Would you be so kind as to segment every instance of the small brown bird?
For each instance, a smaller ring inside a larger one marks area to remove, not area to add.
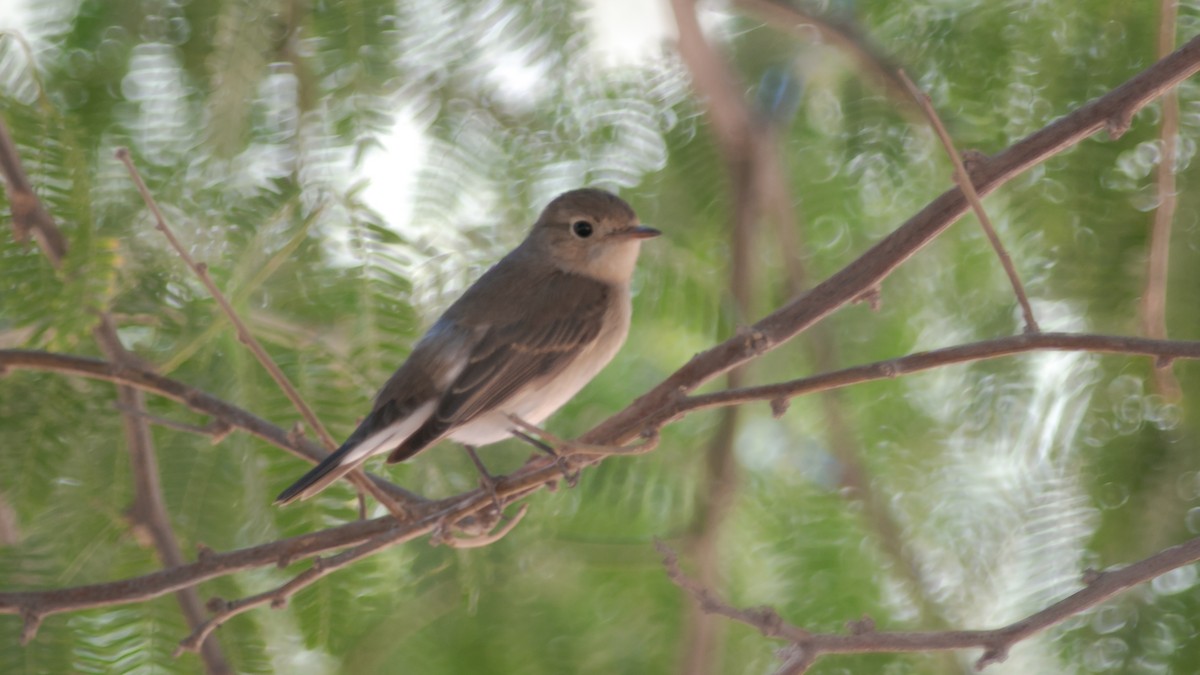
[[[660,231],[640,225],[632,207],[616,196],[600,189],[580,189],[561,194],[546,207],[523,242],[476,281],[431,327],[377,395],[372,410],[340,448],[276,497],[278,505],[310,497],[374,455],[388,453],[388,463],[402,462],[447,437],[463,444],[482,471],[474,448],[514,436],[513,416],[538,425],[569,400],[614,357],[628,334],[631,315],[630,283],[642,240],[660,235]]]

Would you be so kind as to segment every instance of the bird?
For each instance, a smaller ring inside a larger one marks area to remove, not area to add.
[[[612,360],[626,339],[632,319],[631,282],[642,241],[661,235],[659,230],[642,225],[632,207],[616,195],[596,187],[567,191],[548,203],[523,241],[472,284],[421,337],[408,357],[377,393],[370,411],[341,446],[275,498],[279,505],[309,498],[373,456],[387,453],[387,463],[403,462],[446,438],[463,445],[495,498],[494,483],[474,449],[515,436],[529,438],[514,427],[513,417],[537,426],[568,401]]]

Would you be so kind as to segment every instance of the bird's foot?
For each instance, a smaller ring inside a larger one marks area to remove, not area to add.
[[[491,474],[480,459],[472,446],[463,445],[475,466],[480,476],[480,486],[489,494],[496,512],[503,513],[503,505],[497,492],[497,486],[500,480]]]
[[[568,487],[572,488],[577,485],[581,470],[572,470],[569,457],[561,454],[552,446],[520,430],[514,429],[510,431],[516,438],[522,440],[555,459],[555,463]]]

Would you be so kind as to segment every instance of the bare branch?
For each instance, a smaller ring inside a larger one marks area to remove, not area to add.
[[[34,192],[33,188],[24,171],[17,151],[4,121],[0,117],[0,175],[4,175],[13,221],[14,234],[17,241],[22,241],[32,235],[54,268],[59,268],[67,252],[67,243],[54,221]]]
[[[1156,175],[1158,203],[1151,228],[1145,285],[1141,305],[1142,330],[1144,335],[1151,338],[1166,339],[1166,301],[1171,231],[1178,200],[1177,196],[1175,169],[1179,128],[1179,104],[1177,92],[1173,90],[1164,94],[1162,101],[1162,121],[1160,133],[1161,152]],[[1175,44],[1177,0],[1162,0],[1158,39],[1159,59],[1170,53]],[[1155,369],[1155,382],[1159,393],[1172,400],[1178,400],[1183,392],[1169,364],[1163,364]]]
[[[1022,283],[1012,261],[991,222],[974,187],[971,177],[933,105],[931,99],[912,82],[904,71],[900,70],[898,74],[913,98],[917,101],[937,135],[951,160],[954,170],[955,181],[966,197],[999,259],[1012,287],[1023,312],[1026,332],[1035,333],[1040,330]]]
[[[480,489],[465,494],[421,505],[412,520],[400,525],[390,517],[355,522],[335,528],[221,554],[209,553],[195,562],[130,579],[70,588],[0,593],[0,614],[19,614],[40,619],[56,613],[143,601],[214,578],[270,564],[285,564],[385,535],[393,545],[420,537],[449,522],[465,526],[464,519],[492,506],[491,497]],[[948,364],[1044,349],[1078,350],[1145,355],[1160,358],[1200,358],[1200,342],[1177,342],[1103,336],[1044,333],[1016,336],[929,352],[794,382],[766,387],[749,388],[686,399],[687,411],[803,393],[860,381],[865,377],[886,378]],[[511,475],[499,478],[495,491],[500,498],[524,496],[553,482],[559,470],[554,460],[537,456]],[[0,350],[0,367],[29,367],[31,361],[49,362],[62,368],[62,360],[69,358],[80,365],[108,365],[92,360],[13,350]],[[129,368],[118,377],[129,377],[131,382],[143,382],[146,374]],[[586,457],[588,465],[600,462],[601,456]]]
[[[134,502],[129,513],[133,526],[147,532],[164,567],[176,567],[184,561],[164,503],[153,441],[147,421],[137,413],[144,411],[143,393],[135,388],[122,385],[117,388],[119,406],[131,411],[122,414],[135,492]],[[0,171],[5,175],[14,217],[14,226],[18,241],[32,232],[51,265],[59,269],[67,250],[67,243],[47,210],[34,193],[30,182],[22,169],[19,156],[4,123],[0,120]],[[131,364],[137,361],[121,344],[116,327],[107,313],[102,313],[94,334],[99,347],[117,364]],[[205,618],[195,588],[182,588],[175,593],[185,620],[191,626],[199,625]],[[218,644],[207,645],[201,654],[207,673],[217,675],[232,672]],[[22,638],[27,641],[35,635],[43,615],[32,611],[25,611],[26,620]]]
[[[813,288],[810,292],[757,322],[748,333],[735,336],[695,357],[661,383],[581,438],[584,442],[612,445],[626,442],[668,415],[679,398],[715,377],[786,342],[827,315],[875,287],[896,268],[966,212],[968,204],[957,187],[940,196],[849,265]],[[1176,51],[1104,96],[1057,120],[982,163],[973,173],[979,195],[987,195],[1024,170],[1071,147],[1097,131],[1107,129],[1111,134],[1123,132],[1136,111],[1200,69],[1200,35]]]
[[[317,463],[326,455],[319,446],[268,422],[243,409],[186,384],[133,365],[117,365],[90,358],[19,349],[15,350],[0,350],[0,371],[7,369],[37,370],[82,376],[127,385],[177,401],[196,412],[212,416],[226,425],[245,431],[310,463]],[[373,484],[395,500],[405,504],[418,504],[428,501],[380,477],[366,474]]]
[[[678,402],[669,420],[694,411],[758,401],[770,402],[874,380],[893,378],[951,364],[985,360],[1034,351],[1083,351],[1097,353],[1138,355],[1169,361],[1175,359],[1200,359],[1200,342],[1155,340],[1132,337],[1054,333],[1038,333],[999,338],[912,354],[894,359],[862,365],[791,381],[687,397]]]
[[[714,377],[775,348],[832,311],[878,285],[895,268],[967,210],[966,202],[959,189],[948,191],[858,259],[801,298],[776,311],[747,330],[696,357],[642,397],[583,436],[580,442],[605,446],[621,445],[676,418],[687,394]],[[139,601],[243,569],[307,557],[371,539],[376,550],[427,534],[443,523],[456,523],[492,506],[492,497],[480,489],[451,499],[419,506],[413,519],[401,525],[389,518],[355,522],[325,531],[222,554],[207,554],[196,562],[132,579],[65,589],[0,593],[0,613],[25,615],[33,622],[54,613]],[[1133,112],[1200,68],[1200,37],[1105,96],[1064,117],[980,165],[975,177],[981,194],[987,194],[1023,170],[1104,128],[1116,133],[1125,128]],[[997,354],[1027,351],[1034,340],[1047,349],[1085,349],[1153,355],[1162,358],[1196,358],[1200,345],[1102,336],[1038,335],[1005,339],[990,349]],[[496,481],[496,493],[503,498],[543,489],[559,475],[552,458],[536,457],[515,472]],[[117,373],[107,364],[79,358],[75,364],[115,380],[126,378],[178,390],[176,383],[141,372]],[[880,633],[871,636],[891,636],[874,644],[875,649],[906,645],[904,634]],[[28,364],[35,352],[0,352]],[[879,377],[895,376],[896,364],[880,371]],[[861,636],[833,636],[845,640],[863,640]],[[976,345],[959,349],[990,350]],[[790,389],[772,397],[792,395]],[[709,400],[709,406],[728,404]],[[237,410],[217,400],[216,405]],[[361,546],[352,550],[368,554]]]
[[[786,622],[771,608],[737,609],[725,603],[682,573],[673,552],[662,544],[658,544],[669,578],[707,611],[721,615],[755,628],[766,637],[787,639],[795,648],[784,655],[791,661],[798,651],[810,661],[827,654],[923,652],[969,649],[982,649],[983,653],[975,664],[978,669],[1005,660],[1012,646],[1141,583],[1200,560],[1200,537],[1163,551],[1125,567],[1084,575],[1084,587],[1067,597],[1025,618],[997,629],[982,630],[910,632],[875,631],[868,621],[846,634],[811,633]],[[780,672],[804,672],[800,669]]]
[[[325,558],[316,557],[309,568],[284,584],[265,592],[233,601],[225,601],[214,597],[208,605],[216,613],[181,641],[175,652],[176,657],[186,651],[198,651],[203,648],[212,632],[230,619],[251,609],[268,603],[274,608],[283,608],[293,595],[333,572],[396,543],[382,535],[341,553]],[[447,537],[441,541],[449,546],[459,548],[473,548],[491,544],[501,539],[514,529],[527,513],[527,505],[523,505],[516,514],[502,527],[493,533],[474,540],[460,540]]]
[[[134,164],[127,148],[119,148],[116,153],[117,158],[124,163],[141,196],[155,218],[157,230],[161,231],[180,257],[202,282],[236,330],[238,340],[244,344],[271,376],[309,425],[323,441],[327,450],[334,450],[338,445],[290,381],[257,340],[212,279],[205,264],[195,261],[177,238],[166,221],[165,217]],[[382,491],[368,479],[360,468],[347,473],[347,478],[361,490],[367,491],[385,506],[396,518],[403,520],[410,517],[408,501],[401,495],[395,495]]]
[[[116,156],[126,167],[141,196],[155,218],[157,229],[162,232],[178,255],[195,274],[206,288],[235,328],[238,340],[244,344],[258,360],[301,414],[310,428],[319,435],[329,449],[337,448],[337,444],[286,376],[265,351],[209,275],[206,265],[194,260],[166,222],[165,217],[134,164],[127,148],[121,148],[116,151]]]
[[[142,418],[152,424],[166,428],[211,438],[213,445],[221,442],[232,430],[231,426],[219,419],[204,425],[195,425],[152,414],[142,410],[125,407],[118,403],[115,407],[119,411],[125,414],[132,414]]]
[[[121,413],[129,451],[135,496],[129,515],[134,527],[141,528],[148,532],[163,566],[170,569],[186,563],[166,510],[157,459],[148,421],[144,416],[144,394],[132,386],[117,386],[118,406],[129,411]],[[103,314],[94,332],[99,346],[116,363],[130,363],[132,359],[121,343],[115,326],[108,314]],[[189,587],[176,590],[177,599],[188,625],[194,628],[204,623],[204,609],[195,588]],[[201,653],[208,673],[217,674],[233,672],[216,642],[212,642]]]

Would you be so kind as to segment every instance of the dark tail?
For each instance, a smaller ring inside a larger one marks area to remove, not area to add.
[[[343,459],[354,448],[356,444],[346,443],[336,451],[328,456],[293,484],[278,495],[275,501],[275,505],[284,505],[300,499],[306,499],[314,495],[359,465],[361,461],[342,464]]]

